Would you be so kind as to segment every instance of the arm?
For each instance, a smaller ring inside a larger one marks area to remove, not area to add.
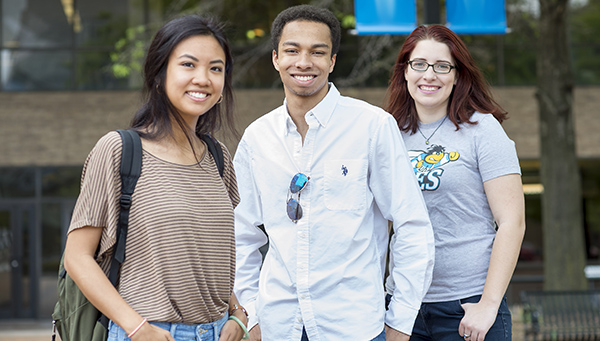
[[[459,327],[459,335],[471,334],[470,340],[483,341],[487,332],[494,322],[501,302],[503,298],[517,263],[519,253],[525,230],[524,201],[520,174],[509,174],[486,181],[484,187],[492,213],[498,225],[498,230],[493,245],[489,267],[481,300],[476,304],[464,304],[465,315]]]
[[[260,194],[255,184],[250,148],[242,137],[234,158],[234,165],[238,183],[238,189],[241,201],[235,209],[236,266],[236,273],[234,291],[242,305],[248,310],[248,329],[256,333],[258,320],[256,313],[255,304],[258,293],[259,276],[262,263],[262,255],[258,249],[267,243],[267,237],[258,227],[262,222],[262,208],[260,202]]]
[[[386,341],[407,341],[410,339],[410,335],[405,334],[397,330],[390,327],[386,324],[385,327],[386,337]]]
[[[370,175],[369,184],[378,206],[385,218],[393,222],[395,237],[390,249],[392,262],[390,274],[396,283],[385,319],[386,325],[395,330],[388,333],[387,339],[392,341],[396,337],[406,337],[410,334],[423,298],[427,291],[431,282],[434,258],[434,242],[433,233],[426,207],[413,170],[410,164],[405,146],[394,120],[391,116],[383,122],[375,138],[370,166]]]
[[[221,331],[219,341],[238,341],[242,339],[245,335],[244,331],[240,325],[234,320],[231,319],[226,322]],[[230,316],[233,316],[239,319],[246,327],[248,322],[246,314],[242,310],[241,308],[236,309],[235,307],[241,307],[234,293],[232,293],[229,304],[229,308]]]
[[[138,327],[143,318],[125,302],[94,259],[94,254],[101,237],[103,228],[87,226],[73,230],[69,233],[65,247],[64,266],[70,276],[91,303],[111,320],[120,326],[129,334]],[[169,333],[145,322],[142,327],[133,335],[132,340],[174,340]]]

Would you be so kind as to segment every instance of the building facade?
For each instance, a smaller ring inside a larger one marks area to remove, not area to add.
[[[0,318],[49,318],[56,296],[56,275],[71,213],[78,193],[82,166],[88,153],[101,136],[112,130],[126,127],[140,104],[139,76],[119,78],[111,68],[115,43],[132,28],[163,16],[164,0],[110,0],[102,1],[80,0],[0,0],[0,313]],[[509,136],[515,141],[523,172],[526,197],[527,231],[516,273],[541,274],[542,238],[539,168],[540,157],[538,109],[534,86],[494,87],[497,100],[509,113],[510,117],[503,125]],[[600,244],[600,117],[600,86],[588,86],[575,88],[574,107],[577,153],[582,176],[582,196],[588,259],[590,263],[597,263]],[[276,87],[268,89],[236,89],[236,115],[240,132],[253,120],[281,104],[283,100],[283,90]],[[353,88],[340,88],[342,93],[382,106],[386,88]],[[234,154],[238,141],[228,136],[219,136]]]

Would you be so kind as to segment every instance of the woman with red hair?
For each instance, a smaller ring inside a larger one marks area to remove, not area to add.
[[[401,48],[394,67],[386,98],[386,110],[396,118],[427,205],[435,236],[436,252],[432,283],[423,301],[410,340],[511,340],[511,317],[504,295],[515,267],[525,230],[524,205],[519,164],[515,147],[502,128],[501,123],[508,115],[493,99],[490,88],[465,45],[457,35],[443,25],[419,26],[409,36]],[[389,277],[386,286],[390,293],[395,284]]]

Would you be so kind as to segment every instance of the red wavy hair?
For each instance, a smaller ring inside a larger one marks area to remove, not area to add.
[[[476,124],[469,120],[475,111],[492,114],[500,123],[507,118],[508,113],[502,109],[498,103],[492,97],[489,83],[485,79],[482,73],[476,65],[464,42],[453,32],[442,25],[423,25],[416,28],[407,38],[400,50],[395,64],[393,68],[386,95],[385,109],[395,117],[401,130],[407,132],[416,133],[418,125],[418,117],[414,101],[407,88],[405,73],[410,56],[418,42],[422,40],[430,39],[447,45],[455,62],[457,77],[457,81],[449,99],[447,111],[448,117],[459,130],[459,123]]]

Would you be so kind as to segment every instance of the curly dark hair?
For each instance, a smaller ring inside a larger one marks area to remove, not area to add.
[[[326,9],[308,5],[299,5],[297,6],[289,7],[278,14],[272,24],[271,31],[271,38],[273,49],[278,54],[278,46],[284,26],[289,22],[301,20],[326,24],[330,30],[332,45],[332,56],[338,53],[341,39],[341,29],[340,22],[332,12]]]

